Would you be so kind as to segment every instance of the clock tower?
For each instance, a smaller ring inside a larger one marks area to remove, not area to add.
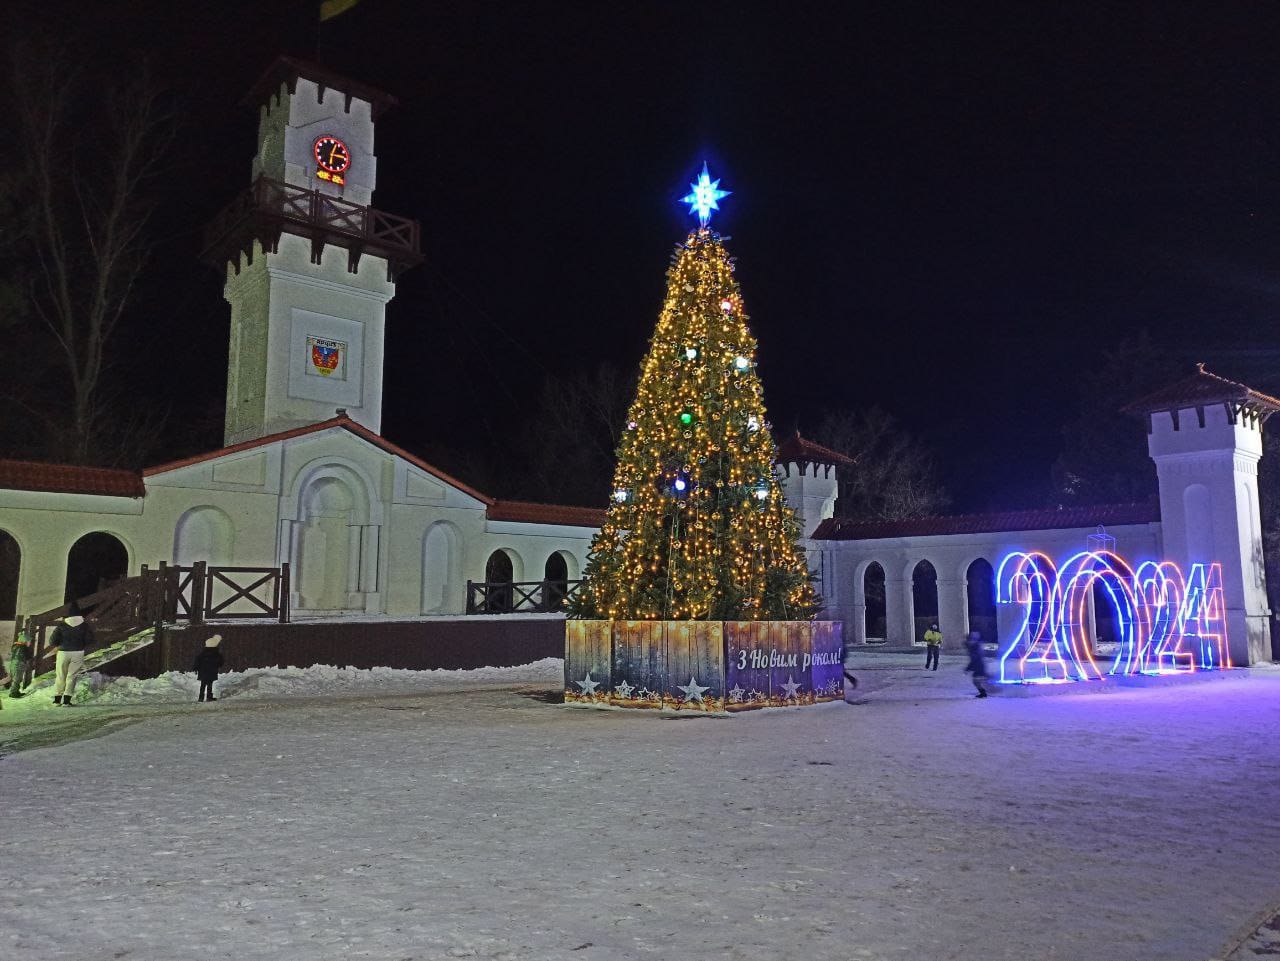
[[[391,96],[307,62],[281,57],[247,98],[259,112],[258,147],[252,166],[252,185],[209,227],[204,258],[227,272],[224,294],[232,309],[225,421],[225,444],[229,445],[332,418],[338,407],[373,432],[380,432],[386,303],[393,297],[397,273],[420,262],[418,223],[373,208],[375,180],[374,125],[381,112],[396,102]]]

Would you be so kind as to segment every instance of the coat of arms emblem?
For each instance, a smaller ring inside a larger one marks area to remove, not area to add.
[[[341,371],[346,347],[343,343],[319,337],[308,337],[311,368],[311,373],[327,377]]]

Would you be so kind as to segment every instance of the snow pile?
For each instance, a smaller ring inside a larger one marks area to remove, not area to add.
[[[420,671],[385,668],[360,669],[318,665],[306,668],[266,668],[221,674],[215,686],[216,697],[241,700],[287,697],[315,697],[348,694],[395,694],[436,693],[498,685],[560,683],[563,678],[563,659],[546,658],[533,663],[514,667],[486,667],[468,670],[434,670]],[[108,705],[189,701],[196,699],[200,686],[194,672],[170,672],[154,678],[112,677],[94,673],[81,685],[80,703]],[[83,691],[87,686],[91,694],[84,698]]]

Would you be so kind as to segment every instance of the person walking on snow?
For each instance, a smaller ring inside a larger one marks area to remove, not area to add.
[[[74,689],[79,676],[83,671],[86,647],[95,639],[93,629],[83,616],[77,603],[73,601],[70,606],[68,615],[55,627],[49,645],[57,651],[55,670],[54,704],[73,706]]]
[[[966,646],[969,656],[969,660],[964,670],[971,674],[971,679],[977,691],[976,697],[981,698],[989,697],[985,685],[987,676],[983,646],[981,636],[978,631],[971,631],[966,641]]]
[[[25,630],[19,629],[13,640],[10,654],[9,669],[10,682],[9,686],[10,698],[19,698],[23,696],[23,688],[29,683],[33,657],[29,638]]]
[[[222,639],[220,634],[214,634],[205,641],[205,646],[196,659],[194,668],[200,683],[198,702],[211,701],[216,701],[213,692],[213,685],[224,662],[223,656],[218,646]]]
[[[926,645],[926,670],[932,668],[935,672],[938,668],[939,655],[943,637],[939,631],[937,624],[933,624],[924,634],[923,639]]]

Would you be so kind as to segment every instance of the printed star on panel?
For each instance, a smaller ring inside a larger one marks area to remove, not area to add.
[[[735,683],[735,687],[728,692],[732,703],[741,703],[746,692],[737,685]]]
[[[677,686],[677,688],[684,692],[686,701],[694,701],[703,702],[702,694],[711,688],[698,685],[695,677],[691,675],[689,684],[685,686]]]
[[[785,692],[784,698],[789,699],[796,698],[800,685],[795,682],[790,674],[788,680],[782,687]]]
[[[593,680],[589,671],[582,681],[575,682],[581,689],[581,694],[593,694],[600,682]]]
[[[620,684],[615,686],[615,692],[625,699],[630,699],[632,693],[635,689],[625,681]]]
[[[690,184],[691,192],[680,200],[690,205],[690,213],[696,212],[703,227],[707,225],[713,210],[719,210],[718,201],[732,192],[719,189],[720,179],[711,181],[706,162],[698,180]]]

